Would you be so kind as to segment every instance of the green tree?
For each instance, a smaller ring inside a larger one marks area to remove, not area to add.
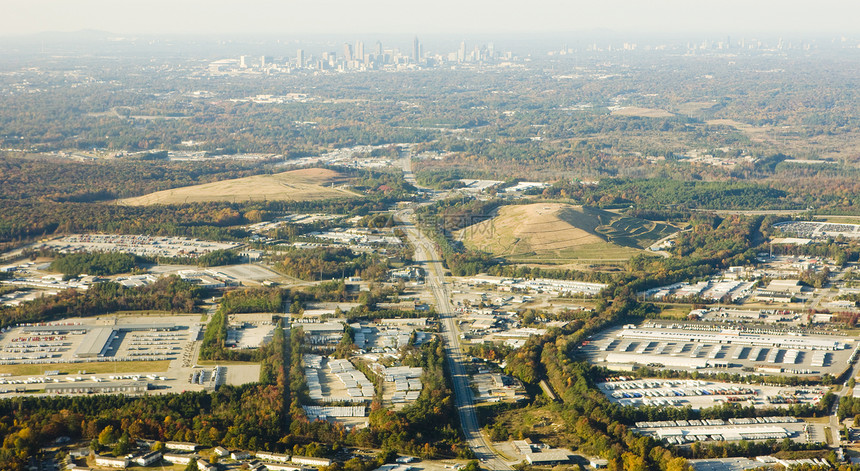
[[[98,441],[100,445],[105,446],[113,443],[117,441],[117,437],[112,425],[107,425],[98,436]]]

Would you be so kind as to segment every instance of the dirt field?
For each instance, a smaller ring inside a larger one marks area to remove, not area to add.
[[[226,384],[235,385],[242,385],[250,383],[258,382],[260,377],[260,372],[261,366],[258,364],[248,364],[246,365],[233,365],[227,366],[226,379]]]
[[[694,114],[711,108],[716,105],[716,101],[705,101],[703,102],[689,102],[677,105],[676,110],[675,110],[678,114],[687,115]]]
[[[650,118],[666,118],[675,116],[674,114],[664,110],[636,107],[624,107],[624,108],[613,110],[610,114],[617,116],[643,117]]]
[[[358,194],[345,189],[331,186],[344,183],[348,180],[343,174],[327,169],[302,169],[271,175],[260,175],[161,191],[138,197],[119,200],[119,204],[134,205],[175,204],[216,201],[228,201],[232,202],[258,200],[278,200],[301,201],[340,198],[357,198]]]
[[[582,259],[593,260],[626,260],[654,241],[674,231],[670,226],[640,219],[621,216],[610,212],[558,203],[504,206],[494,218],[466,228],[458,232],[457,236],[467,247],[486,251],[513,259],[534,261],[547,259],[560,260]]]

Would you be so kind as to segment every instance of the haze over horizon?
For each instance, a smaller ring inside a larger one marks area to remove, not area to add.
[[[17,36],[49,32],[70,32],[84,30],[97,30],[120,34],[190,34],[280,34],[303,35],[326,34],[494,34],[565,33],[600,30],[609,30],[615,33],[660,34],[718,33],[723,34],[851,34],[860,32],[860,3],[831,0],[812,2],[794,0],[778,1],[770,0],[751,2],[740,0],[713,2],[674,0],[639,1],[635,0],[609,0],[601,3],[536,0],[530,2],[480,0],[465,2],[442,0],[431,3],[373,0],[358,2],[338,0],[300,0],[292,1],[250,0],[242,3],[225,0],[160,0],[115,2],[102,0],[31,0],[14,2],[6,8],[4,29],[0,36]]]

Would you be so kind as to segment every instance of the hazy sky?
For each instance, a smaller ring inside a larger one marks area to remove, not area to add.
[[[272,33],[290,35],[312,34],[387,33],[399,34],[572,32],[606,29],[621,33],[819,33],[848,34],[860,32],[860,1],[852,0],[493,0],[32,0],[3,0],[0,35],[16,35],[52,31],[102,30],[120,34],[201,34]]]

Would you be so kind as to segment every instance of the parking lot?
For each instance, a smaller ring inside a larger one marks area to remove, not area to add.
[[[145,316],[129,314],[88,318],[74,318],[36,325],[21,325],[8,329],[0,335],[0,394],[5,395],[42,393],[51,394],[117,392],[111,388],[120,388],[126,394],[143,393],[153,394],[210,389],[223,384],[243,384],[259,380],[260,365],[196,366],[202,326],[200,315]]]

